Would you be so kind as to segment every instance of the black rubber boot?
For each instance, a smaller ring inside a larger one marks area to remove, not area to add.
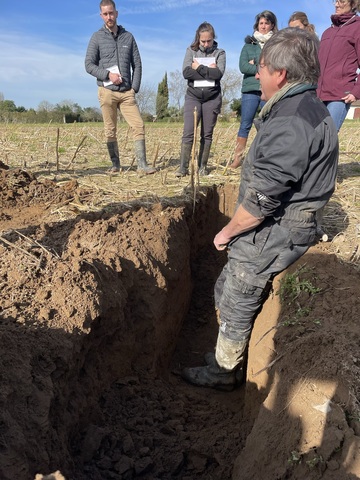
[[[205,143],[207,144],[200,144],[199,159],[198,157],[199,175],[201,176],[205,176],[209,174],[209,169],[208,171],[207,165],[210,153],[211,146],[211,142],[210,144]]]
[[[236,370],[244,365],[244,355],[247,350],[248,344],[248,339],[235,340],[225,337],[225,335],[219,328],[215,354],[207,354],[206,358],[208,365],[202,367],[188,368],[184,369],[181,376],[187,381],[195,385],[214,388],[222,390],[233,390],[238,384],[236,376]]]
[[[134,144],[135,148],[135,155],[138,167],[139,174],[140,173],[144,173],[147,175],[154,174],[157,170],[157,169],[148,165],[146,159],[146,155],[145,140],[136,140]]]
[[[112,166],[109,171],[111,173],[116,173],[120,171],[120,164],[118,147],[118,143],[116,141],[114,142],[107,142],[107,146],[109,154],[112,164]]]
[[[242,361],[235,369],[236,386],[240,386],[241,385],[245,382],[244,369],[244,362]],[[215,352],[207,352],[204,356],[205,363],[208,365],[213,365],[213,366],[217,365],[215,354]]]
[[[234,370],[227,370],[219,366],[215,359],[215,364],[200,367],[188,368],[183,369],[182,374],[182,378],[186,381],[197,386],[208,387],[226,391],[232,391],[236,385],[236,378]]]
[[[191,156],[192,150],[192,144],[188,143],[182,143],[181,145],[180,162],[180,166],[178,170],[175,174],[176,177],[182,177],[188,175],[189,175],[189,164]]]

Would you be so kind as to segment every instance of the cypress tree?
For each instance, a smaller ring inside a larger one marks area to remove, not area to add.
[[[156,111],[157,119],[161,119],[167,116],[168,114],[169,92],[168,88],[167,73],[165,73],[164,77],[160,83],[159,82],[156,100]]]

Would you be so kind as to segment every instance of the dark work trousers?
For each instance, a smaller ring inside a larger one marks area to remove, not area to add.
[[[236,341],[241,341],[249,339],[255,319],[269,293],[274,277],[301,257],[308,249],[310,245],[296,245],[292,243],[289,230],[271,220],[266,220],[255,229],[236,237],[229,245],[228,260],[215,285],[215,304],[220,313],[220,330],[226,338]]]
[[[222,102],[222,96],[220,92],[215,98],[203,102],[196,98],[187,94],[185,95],[184,114],[184,128],[183,132],[182,143],[187,143],[192,144],[194,137],[194,112],[195,106],[197,111],[197,124],[198,126],[201,119],[201,124],[200,141],[204,144],[211,144],[212,142],[213,131],[217,121],[217,118],[221,110]]]

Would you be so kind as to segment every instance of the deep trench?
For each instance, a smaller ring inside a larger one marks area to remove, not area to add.
[[[180,376],[182,367],[204,365],[204,353],[214,349],[218,328],[213,296],[214,284],[226,260],[226,252],[217,252],[212,243],[214,236],[234,212],[238,187],[220,185],[198,190],[195,199],[190,191],[173,200],[148,198],[125,204],[108,203],[101,211],[76,212],[69,218],[55,220],[36,205],[29,219],[17,229],[3,231],[1,287],[0,479],[10,480],[63,480],[62,476],[49,474],[60,470],[67,480],[146,479],[319,480],[346,480],[359,478],[359,417],[357,407],[359,387],[358,271],[343,263],[323,245],[316,245],[292,266],[274,279],[274,286],[255,323],[250,340],[245,384],[230,393],[188,385]],[[310,291],[295,288],[282,297],[282,279],[310,286]],[[10,219],[18,211],[10,209]]]
[[[62,465],[51,461],[47,467],[53,471],[59,468],[67,480],[134,479],[230,479],[235,459],[242,447],[251,428],[252,419],[244,416],[244,385],[230,393],[196,387],[186,384],[180,376],[181,367],[204,365],[203,354],[214,348],[217,332],[217,324],[213,296],[214,283],[226,260],[226,254],[219,254],[212,245],[213,236],[228,220],[234,209],[238,188],[228,186],[208,189],[201,197],[194,212],[191,205],[187,207],[183,221],[187,223],[190,234],[189,258],[184,259],[190,266],[192,287],[183,299],[181,291],[171,299],[178,298],[180,304],[171,306],[175,309],[185,308],[177,337],[163,338],[158,352],[156,346],[150,346],[147,332],[142,338],[126,337],[126,333],[103,342],[106,326],[100,324],[90,335],[80,354],[78,370],[67,375],[66,382],[73,386],[73,399],[63,398],[53,408],[54,428],[61,430],[67,446],[63,453],[66,459]],[[105,375],[108,365],[114,363],[121,364],[116,377]],[[106,359],[104,364],[92,360],[91,351],[100,350]],[[75,421],[62,423],[60,410],[71,416],[76,410]],[[260,401],[256,396],[250,399],[253,416]],[[92,390],[93,376],[99,379],[102,388]],[[148,332],[145,324],[139,331]],[[139,318],[139,323],[147,321]]]

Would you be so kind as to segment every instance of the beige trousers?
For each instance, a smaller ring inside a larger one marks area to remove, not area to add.
[[[134,89],[124,92],[113,91],[104,87],[98,87],[98,97],[103,118],[106,142],[115,142],[117,139],[117,119],[118,109],[120,110],[125,120],[132,130],[134,140],[145,140],[145,126],[140,114],[138,106],[136,102]]]

